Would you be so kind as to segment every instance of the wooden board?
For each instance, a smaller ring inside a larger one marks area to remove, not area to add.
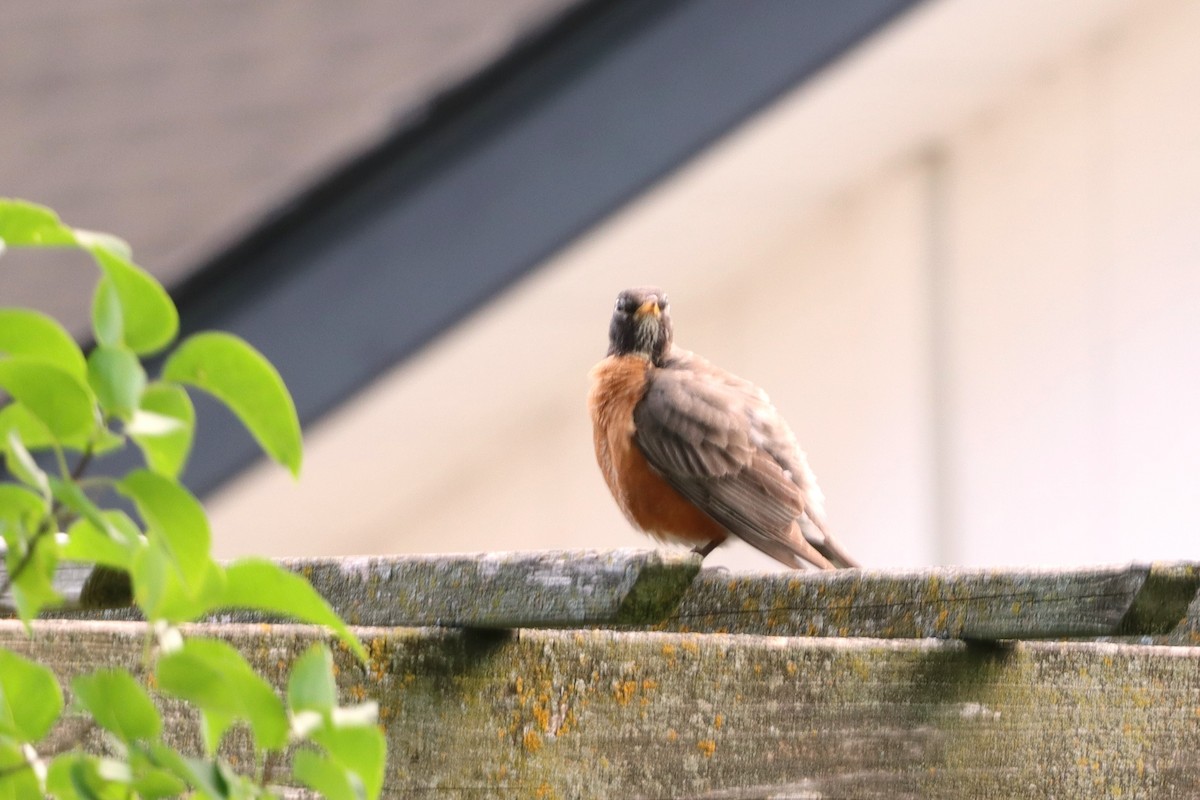
[[[347,621],[353,624],[495,628],[558,628],[606,625],[645,625],[660,622],[673,610],[700,569],[701,559],[690,552],[619,549],[607,551],[543,551],[421,556],[284,559],[279,563],[305,576]],[[113,609],[104,616],[111,619],[131,618],[128,595],[99,589],[89,569],[70,564],[60,569],[55,583],[66,600],[65,608],[47,614],[86,617],[88,613]],[[262,619],[261,615],[231,612],[219,616],[229,620]]]
[[[749,574],[704,570],[692,584],[676,612],[660,628],[664,630],[785,635],[898,638],[929,637],[988,640],[1163,635],[1173,630],[1184,618],[1200,584],[1200,571],[1195,564],[1161,563],[1075,569],[1040,570],[940,568],[903,571],[880,570]]]
[[[848,570],[833,572],[738,573],[700,568],[698,557],[682,551],[613,550],[283,560],[284,565],[306,576],[344,618],[357,625],[398,626],[565,628],[657,625],[661,630],[843,637],[1009,639],[1104,637],[1164,637],[1178,627],[1200,587],[1200,568],[1191,563],[1134,564],[1055,570],[934,568],[918,570]],[[58,584],[70,603],[67,609],[50,614],[79,616],[87,572],[68,566],[60,571]],[[130,618],[128,610],[102,611],[92,602],[87,617]],[[239,612],[218,615],[226,621],[250,621],[261,617]],[[1175,643],[1196,643],[1195,636],[1176,633],[1169,640]],[[104,592],[90,591],[91,598],[107,598]]]
[[[339,681],[344,703],[377,698],[389,743],[387,797],[548,798],[999,798],[1191,798],[1200,794],[1200,649],[1100,643],[1022,643],[1009,646],[974,646],[956,641],[892,641],[604,631],[462,631],[423,629],[360,629],[372,659],[364,667],[339,650]],[[65,677],[107,665],[137,665],[143,650],[143,627],[135,623],[37,622],[32,640],[16,622],[0,622],[0,645],[49,662]],[[282,687],[288,662],[321,633],[297,625],[192,626],[187,634],[209,633],[232,641],[270,681]],[[181,742],[198,748],[194,726],[172,709],[166,728]]]

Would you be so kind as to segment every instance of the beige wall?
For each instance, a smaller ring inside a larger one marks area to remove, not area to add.
[[[533,276],[309,433],[305,477],[296,485],[272,469],[259,470],[218,496],[212,511],[218,547],[222,552],[328,553],[646,546],[616,512],[593,463],[584,401],[587,368],[602,354],[612,296],[625,285],[658,281],[671,292],[678,342],[765,386],[796,430],[826,491],[831,522],[854,552],[870,565],[1075,563],[1196,556],[1200,517],[1200,427],[1195,418],[1200,389],[1200,57],[1200,6],[1185,0],[1061,4],[1053,21],[1033,3],[988,4],[942,0],[750,124],[569,249]],[[714,553],[713,563],[767,568],[771,563],[744,546]]]
[[[1010,561],[1191,557],[1200,555],[1200,229],[1200,51],[1200,4],[1173,2],[1152,4],[1120,30],[1072,53],[991,114],[979,118],[945,143],[947,236],[950,268],[946,286],[951,474],[955,527],[963,533],[958,553],[972,564]]]

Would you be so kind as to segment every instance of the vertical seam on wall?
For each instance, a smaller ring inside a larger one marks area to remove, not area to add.
[[[930,446],[930,470],[929,493],[931,536],[933,562],[937,564],[959,563],[961,559],[961,544],[956,535],[957,514],[955,501],[956,489],[953,472],[954,427],[952,413],[953,377],[951,363],[950,275],[951,271],[949,201],[949,171],[947,154],[943,145],[935,144],[922,157],[926,179],[924,210],[926,243],[925,260],[928,402]]]
[[[1088,205],[1086,210],[1089,251],[1085,255],[1093,267],[1088,271],[1088,319],[1090,326],[1090,384],[1094,434],[1091,439],[1089,479],[1099,484],[1101,496],[1120,498],[1121,485],[1116,470],[1118,446],[1114,442],[1118,421],[1113,389],[1116,385],[1116,341],[1114,288],[1117,284],[1116,256],[1113,231],[1115,223],[1113,188],[1114,182],[1115,147],[1113,80],[1114,39],[1111,33],[1094,41],[1088,49],[1086,79],[1087,105],[1095,116],[1090,137],[1085,144],[1090,147],[1087,165]],[[1095,533],[1104,547],[1114,544],[1126,533],[1102,524],[1107,515],[1103,511],[1090,523],[1101,529]]]

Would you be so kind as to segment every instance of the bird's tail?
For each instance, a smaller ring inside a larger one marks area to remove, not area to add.
[[[858,562],[849,555],[827,531],[823,522],[812,517],[806,512],[799,517],[799,528],[805,540],[836,568],[856,568],[860,566]]]

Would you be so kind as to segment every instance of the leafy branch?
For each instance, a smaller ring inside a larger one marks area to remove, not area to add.
[[[0,481],[0,528],[7,570],[0,596],[10,591],[19,617],[34,637],[39,612],[62,601],[52,580],[62,558],[126,573],[149,633],[143,663],[152,690],[126,669],[100,669],[71,679],[72,712],[104,730],[116,747],[108,756],[85,752],[77,740],[61,752],[39,755],[36,747],[61,720],[65,708],[63,688],[50,668],[0,647],[0,797],[55,796],[64,800],[103,798],[157,798],[184,794],[209,798],[273,797],[269,782],[282,753],[297,744],[289,780],[334,798],[376,798],[381,790],[385,752],[373,704],[338,707],[331,650],[318,644],[296,661],[283,699],[230,644],[214,639],[182,634],[178,626],[225,608],[255,609],[329,627],[359,659],[367,659],[363,645],[305,580],[264,559],[247,559],[219,565],[212,557],[209,523],[199,502],[179,481],[195,436],[195,413],[188,391],[205,391],[229,407],[269,456],[296,475],[302,458],[299,422],[290,396],[275,368],[247,342],[226,333],[206,332],[189,336],[166,355],[160,375],[149,377],[141,359],[163,352],[178,335],[178,313],[163,286],[133,262],[129,246],[113,236],[70,228],[45,206],[0,198],[0,253],[21,248],[66,247],[86,250],[100,269],[91,309],[95,346],[86,355],[58,322],[34,310],[0,307],[0,453],[12,479]],[[199,711],[204,752],[185,754],[171,747],[157,706],[164,696],[184,701]],[[227,732],[238,722],[249,727],[261,773],[244,775],[216,754]],[[141,452],[145,465],[117,478],[85,478],[95,457],[132,445]],[[109,487],[133,503],[138,520],[118,509],[104,509],[87,491]],[[48,458],[58,467],[55,475],[42,468]],[[69,469],[67,452],[80,454]]]

